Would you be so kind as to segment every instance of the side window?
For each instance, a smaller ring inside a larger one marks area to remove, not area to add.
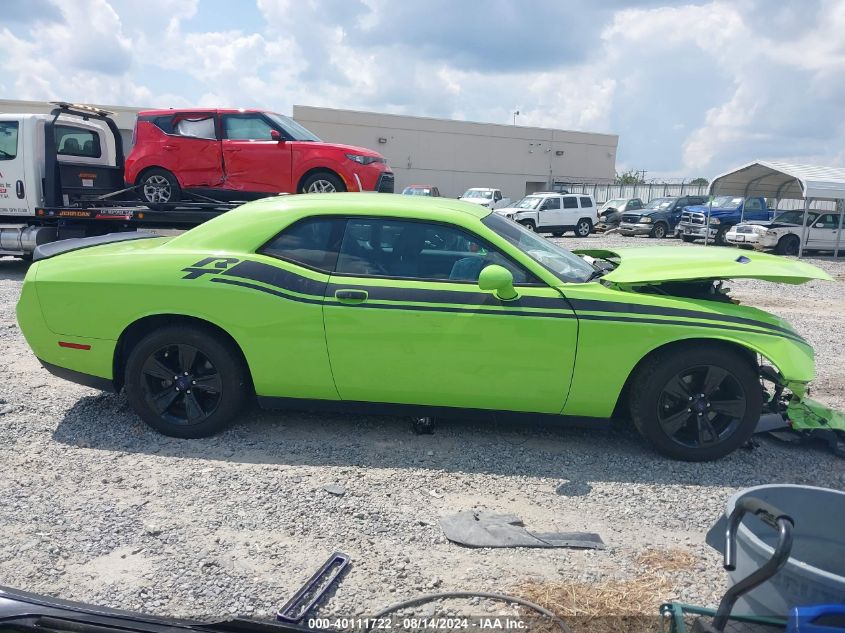
[[[501,192],[497,191],[495,192],[494,193],[494,199],[495,201],[499,201],[502,199],[502,195]]]
[[[337,261],[336,272],[340,274],[440,281],[477,281],[481,271],[486,265],[497,264],[507,268],[514,276],[515,283],[533,283],[537,281],[530,273],[476,236],[456,227],[425,222],[396,220],[384,218],[349,218]]]
[[[640,200],[638,199],[633,199],[629,201],[628,208],[630,210],[638,210],[642,209],[642,204]]]
[[[543,203],[541,209],[546,210],[558,210],[561,208],[560,203],[560,198],[546,198]]]
[[[0,161],[15,159],[17,155],[18,133],[19,125],[17,121],[0,121]]]
[[[101,154],[100,137],[95,131],[71,126],[61,125],[54,125],[54,134],[57,154],[63,155],[100,158]]]
[[[262,254],[286,260],[325,272],[332,272],[335,267],[346,221],[342,218],[316,217],[299,221],[288,227],[258,251]]]
[[[578,203],[576,197],[563,197],[563,208],[565,209],[578,208]]]
[[[177,120],[174,127],[174,133],[181,136],[215,140],[216,136],[214,117],[208,116],[200,118],[182,118]]]
[[[231,140],[272,140],[271,132],[274,128],[261,116],[256,114],[230,114],[222,116],[224,133],[224,137]]]
[[[175,134],[173,117],[169,116],[162,116],[153,119],[153,123],[160,129],[167,134]]]
[[[760,201],[757,198],[747,199],[745,206],[745,211],[758,211],[762,209]]]
[[[582,208],[591,208],[594,206],[590,197],[580,197],[579,200],[580,200],[580,204]]]
[[[813,228],[826,229],[834,229],[838,228],[838,223],[839,217],[836,215],[828,213],[820,216],[813,226]]]

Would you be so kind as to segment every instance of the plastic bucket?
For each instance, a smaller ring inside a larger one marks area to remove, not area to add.
[[[754,496],[770,503],[794,519],[793,544],[789,560],[776,575],[738,600],[733,611],[734,614],[787,617],[794,606],[845,603],[845,492],[809,486],[780,484],[752,487],[735,494],[728,501],[724,516],[728,517],[741,497]],[[762,566],[772,555],[777,536],[775,531],[753,516],[746,516],[737,533],[736,569],[729,574],[732,585]]]

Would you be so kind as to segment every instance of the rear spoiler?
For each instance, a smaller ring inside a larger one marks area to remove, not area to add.
[[[33,261],[37,261],[74,251],[101,245],[133,240],[155,238],[162,237],[155,234],[136,231],[126,231],[128,232],[111,233],[99,236],[69,239],[38,245],[33,253]]]

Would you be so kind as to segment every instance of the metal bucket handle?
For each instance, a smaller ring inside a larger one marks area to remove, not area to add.
[[[737,532],[742,520],[747,513],[752,514],[766,524],[778,531],[778,540],[772,556],[764,565],[730,587],[724,594],[708,631],[720,633],[724,630],[733,607],[739,598],[771,578],[785,565],[789,558],[793,541],[792,531],[795,521],[788,515],[767,502],[755,497],[745,497],[739,499],[729,517],[726,532],[724,559],[724,568],[728,571],[734,571],[736,567],[736,540]]]

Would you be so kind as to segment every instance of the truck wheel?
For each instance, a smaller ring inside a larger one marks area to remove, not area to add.
[[[536,231],[536,227],[535,223],[531,220],[527,220],[520,222],[525,228],[531,231]]]
[[[779,240],[774,251],[780,255],[797,256],[799,251],[800,243],[800,238],[795,235],[786,235]]]
[[[584,238],[589,236],[593,229],[592,223],[589,219],[585,219],[581,218],[578,222],[575,229],[575,235],[578,237]]]
[[[318,172],[308,177],[303,183],[301,193],[325,193],[342,192],[346,191],[346,187],[340,178],[333,174],[328,172]]]
[[[693,236],[685,235],[681,235],[681,239],[685,242],[687,243],[691,243],[695,241],[695,237]]]
[[[722,226],[717,232],[713,240],[714,244],[721,246],[728,246],[726,235],[731,227],[727,226]]]
[[[168,206],[181,200],[181,189],[178,182],[172,173],[164,169],[156,168],[146,171],[138,181],[141,199],[149,209],[162,210]]]
[[[650,233],[650,237],[658,239],[662,239],[666,237],[667,233],[667,227],[663,222],[659,222],[655,224]]]
[[[199,438],[213,435],[227,427],[243,404],[247,388],[246,371],[238,352],[199,328],[182,326],[169,326],[157,330],[143,338],[130,352],[125,372],[125,383],[128,401],[135,411],[149,426],[166,435],[182,438]]]
[[[687,461],[709,461],[725,456],[744,444],[754,432],[761,412],[763,401],[757,370],[748,360],[733,350],[723,347],[700,348],[685,346],[656,354],[639,368],[631,387],[630,412],[637,429],[660,452],[672,458]]]

